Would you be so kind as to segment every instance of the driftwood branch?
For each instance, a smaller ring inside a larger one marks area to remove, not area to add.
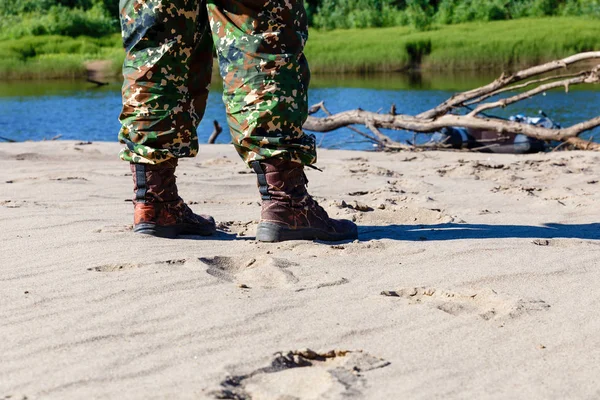
[[[388,114],[370,112],[359,109],[332,114],[326,109],[323,102],[311,107],[309,116],[303,128],[310,131],[327,132],[344,127],[348,127],[375,143],[381,148],[387,150],[410,150],[416,147],[395,141],[382,133],[379,129],[403,130],[415,132],[428,133],[439,131],[443,128],[457,127],[497,132],[499,134],[521,134],[544,141],[560,141],[581,149],[600,150],[600,144],[578,137],[583,133],[600,126],[600,116],[565,128],[552,129],[520,122],[491,117],[482,114],[484,111],[507,106],[540,94],[552,89],[564,87],[567,92],[572,85],[600,83],[600,63],[592,68],[575,73],[538,77],[586,60],[600,60],[600,52],[587,52],[523,70],[510,75],[503,74],[490,84],[455,95],[436,107],[415,116],[397,113],[394,105]],[[530,89],[512,96],[486,103],[482,102],[493,96],[508,92],[526,88]],[[372,134],[364,133],[352,125],[364,125]],[[311,115],[319,111],[324,111],[328,116],[320,118]],[[461,109],[469,111],[457,114],[451,113]],[[439,147],[448,147],[442,142]]]
[[[525,88],[534,84],[541,83],[553,80],[576,77],[585,75],[589,72],[585,71],[582,71],[577,73],[552,76],[542,78],[528,81],[524,83],[519,84],[505,87],[489,93],[473,100],[468,101],[463,104],[467,105],[467,106],[479,103],[491,97],[510,91],[514,91]]]
[[[310,115],[317,113],[319,111],[323,111],[326,115],[330,116],[333,114],[325,107],[324,100],[314,105],[309,108],[308,113]],[[377,137],[374,137],[362,131],[355,127],[351,126],[346,127],[351,130],[370,141],[377,144],[379,141]]]
[[[555,88],[564,87],[566,92],[568,92],[570,86],[587,83],[598,83],[599,79],[597,73],[595,72],[573,78],[561,80],[539,86],[535,88],[511,97],[494,102],[481,104],[471,111],[470,115],[476,115],[486,110],[500,107],[504,108],[508,105],[515,103],[522,100],[527,99],[539,94]]]
[[[514,83],[522,81],[529,78],[562,69],[579,62],[589,60],[600,59],[600,52],[588,52],[577,54],[569,57],[526,69],[510,75],[502,74],[498,79],[487,85],[455,95],[445,102],[434,108],[418,115],[421,118],[435,118],[436,116],[443,115],[462,105],[466,102],[490,93]]]

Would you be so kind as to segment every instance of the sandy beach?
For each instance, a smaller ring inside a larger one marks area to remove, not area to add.
[[[359,225],[360,241],[330,244],[304,241],[266,244],[254,240],[260,209],[255,176],[243,165],[231,145],[202,145],[198,158],[181,160],[177,173],[180,193],[195,211],[215,216],[221,230],[212,238],[188,237],[170,240],[132,234],[132,179],[127,164],[117,159],[120,144],[59,141],[0,144],[0,400],[45,399],[417,399],[466,398],[600,399],[600,153],[564,152],[520,156],[438,152],[396,154],[321,150],[318,165],[324,172],[308,170],[309,190],[332,216],[354,219]]]

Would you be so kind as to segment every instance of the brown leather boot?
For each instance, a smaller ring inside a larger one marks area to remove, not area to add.
[[[194,214],[179,196],[176,184],[175,170],[177,165],[177,158],[154,165],[144,164],[131,164],[130,167],[133,174],[134,188],[134,232],[167,238],[174,238],[180,235],[200,235],[205,236],[212,235],[216,230],[214,218],[207,216]]]
[[[358,238],[357,226],[352,221],[331,219],[325,211],[308,193],[306,189],[308,182],[302,164],[278,159],[271,159],[260,162],[256,161],[250,164],[257,175],[259,191],[262,196],[261,220],[257,229],[257,240],[265,242],[277,242],[289,240],[316,240],[331,241],[352,240]]]

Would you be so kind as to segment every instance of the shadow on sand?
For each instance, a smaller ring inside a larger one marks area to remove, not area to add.
[[[451,223],[447,224],[425,225],[395,225],[379,226],[359,225],[359,241],[365,241],[383,239],[387,239],[407,241],[439,241],[465,239],[488,239],[519,238],[542,239],[565,238],[591,240],[600,240],[600,223],[580,224],[569,225],[565,224],[549,223],[540,226],[510,225],[458,224]],[[210,240],[237,241],[241,240],[250,241],[256,240],[255,236],[248,236],[240,237],[235,234],[218,230],[214,236],[206,237],[189,235],[179,237],[191,240]],[[353,242],[351,240],[338,242],[343,243]]]
[[[600,240],[600,223],[580,224],[569,225],[565,224],[549,223],[539,226],[515,225],[496,225],[447,223],[449,224],[425,225],[413,225],[359,226],[359,236],[361,241],[380,239],[388,239],[410,241],[436,241],[466,239],[486,239],[519,238],[544,239],[559,238],[565,238],[595,240]]]

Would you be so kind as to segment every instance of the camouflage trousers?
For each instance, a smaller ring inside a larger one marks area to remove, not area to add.
[[[129,162],[155,164],[174,158],[195,156],[198,151],[197,127],[204,114],[211,79],[214,50],[218,57],[220,73],[224,81],[224,101],[233,144],[246,163],[275,157],[296,161],[309,165],[316,161],[315,138],[303,132],[302,126],[307,116],[307,94],[309,71],[303,49],[308,36],[306,16],[302,0],[120,0],[123,42],[127,53],[123,68],[123,107],[120,119],[122,126],[119,135],[120,142],[126,145],[119,156]]]

